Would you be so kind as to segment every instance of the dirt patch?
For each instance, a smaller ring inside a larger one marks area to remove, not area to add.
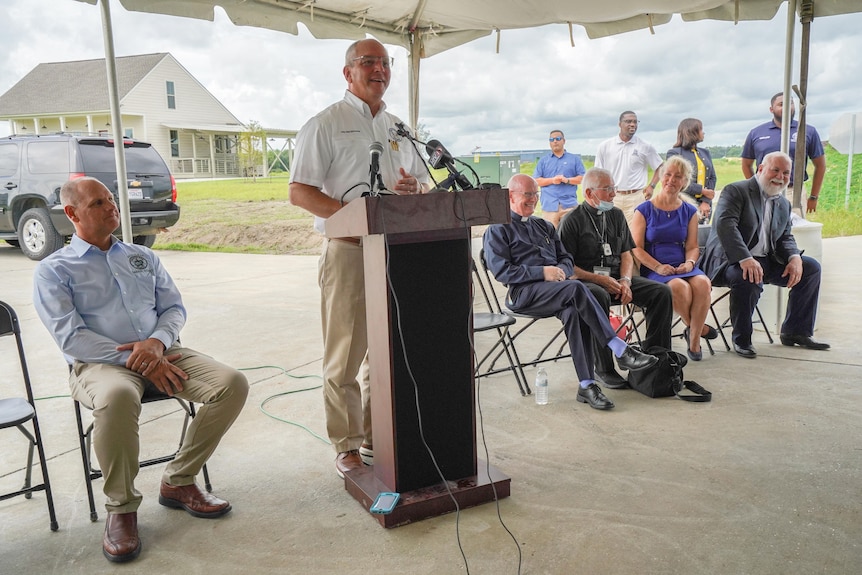
[[[296,255],[315,255],[320,253],[323,237],[313,229],[313,217],[304,213],[300,218],[296,214],[296,208],[286,202],[270,201],[240,203],[227,202],[211,203],[203,207],[183,211],[177,224],[157,236],[156,249],[181,249],[185,248],[205,249],[206,245],[213,251],[228,251]],[[481,237],[486,226],[472,228],[472,237]]]

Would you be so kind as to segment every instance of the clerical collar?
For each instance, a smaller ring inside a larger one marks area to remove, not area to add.
[[[593,206],[588,202],[584,201],[581,205],[585,208],[593,215],[599,215],[598,208]]]

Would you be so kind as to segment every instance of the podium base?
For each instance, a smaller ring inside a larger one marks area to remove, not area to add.
[[[485,464],[479,460],[478,467],[481,471],[480,475],[468,477],[448,482],[449,491],[444,483],[440,483],[403,493],[396,508],[390,514],[371,514],[386,529],[441,515],[455,511],[455,505],[450,495],[449,489],[461,509],[472,507],[495,500],[495,491],[497,500],[509,497],[511,479],[490,465],[490,473],[493,483],[488,476]],[[365,467],[345,474],[345,489],[368,511],[378,493],[390,490],[374,476],[373,467]]]

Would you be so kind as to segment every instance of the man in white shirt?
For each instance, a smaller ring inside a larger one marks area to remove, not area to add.
[[[290,202],[314,214],[316,230],[324,234],[327,219],[350,201],[369,191],[369,150],[374,143],[380,146],[379,161],[380,175],[385,189],[398,194],[414,194],[429,191],[429,178],[422,159],[414,148],[397,135],[398,118],[387,111],[383,98],[391,78],[391,60],[384,46],[374,39],[357,41],[347,49],[343,74],[348,86],[344,99],[330,106],[308,121],[298,134],[289,187]],[[358,238],[325,239],[319,263],[319,279],[324,348],[323,353],[324,403],[328,435],[336,452],[336,473],[343,478],[346,472],[358,469],[373,456],[373,447],[367,350],[368,346],[364,282],[363,249]]]
[[[639,122],[634,111],[625,111],[620,116],[619,124],[620,130],[618,135],[601,143],[597,151],[594,166],[609,170],[618,188],[614,201],[615,206],[623,211],[626,221],[630,223],[634,216],[635,207],[651,197],[659,178],[658,173],[663,161],[654,147],[636,136]],[[654,172],[652,179],[648,182],[648,168],[652,168]]]

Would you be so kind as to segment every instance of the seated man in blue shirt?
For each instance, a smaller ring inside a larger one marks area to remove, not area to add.
[[[611,409],[614,405],[595,382],[592,342],[593,338],[610,348],[622,369],[635,370],[649,368],[657,362],[657,358],[637,351],[618,338],[605,313],[585,285],[574,278],[573,260],[562,244],[552,224],[533,215],[537,201],[538,185],[534,179],[524,174],[515,174],[508,183],[512,223],[490,225],[484,236],[484,248],[487,265],[498,281],[508,286],[507,306],[516,312],[534,316],[556,316],[563,322],[576,372],[580,383],[577,400],[597,409]]]
[[[94,411],[93,447],[103,473],[108,515],[103,540],[103,553],[110,562],[127,562],[137,557],[142,547],[137,528],[137,510],[143,498],[133,484],[139,468],[138,418],[145,386],[152,385],[168,395],[203,404],[194,418],[175,458],[168,464],[162,478],[158,502],[168,507],[184,509],[195,517],[216,518],[231,510],[230,504],[198,488],[195,477],[243,408],[248,392],[248,381],[240,372],[191,349],[179,346],[179,334],[187,316],[178,289],[154,252],[143,246],[122,243],[111,234],[119,225],[119,212],[110,191],[95,178],[80,178],[63,184],[60,194],[64,210],[76,229],[70,244],[39,263],[34,274],[34,303],[37,313],[72,366],[70,381],[72,397]]]

